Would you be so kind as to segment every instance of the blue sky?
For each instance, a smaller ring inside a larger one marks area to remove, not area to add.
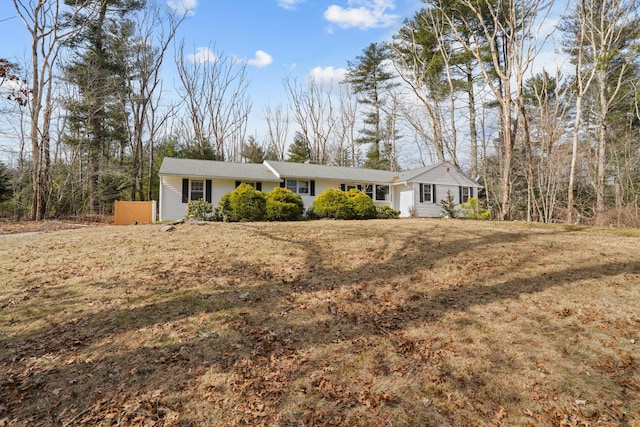
[[[287,100],[282,81],[287,77],[303,79],[310,73],[315,73],[318,78],[341,78],[349,60],[354,60],[368,44],[389,39],[405,18],[410,18],[422,5],[421,0],[167,0],[170,6],[178,8],[186,7],[191,10],[190,16],[181,26],[177,39],[185,41],[186,49],[196,54],[204,52],[210,48],[229,56],[246,61],[253,107],[252,119],[247,130],[249,134],[262,133],[261,113],[266,106],[286,105]],[[0,0],[5,6],[0,9],[0,56],[22,64],[29,55],[29,36],[9,0]],[[173,69],[173,57],[171,53],[165,61],[165,89],[171,90],[176,84]]]
[[[179,37],[184,39],[187,46],[196,49],[211,46],[229,56],[237,57],[248,62],[248,74],[251,81],[250,90],[253,103],[253,113],[248,132],[260,134],[263,124],[260,117],[265,106],[286,105],[287,99],[282,80],[287,77],[302,79],[311,73],[322,79],[339,79],[344,73],[348,61],[356,58],[369,43],[388,40],[405,18],[410,18],[423,4],[418,0],[237,0],[233,1],[203,0],[175,0],[193,6],[193,15],[183,24]]]

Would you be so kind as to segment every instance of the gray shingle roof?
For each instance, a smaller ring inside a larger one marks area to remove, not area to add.
[[[159,171],[159,175],[176,175],[188,177],[202,177],[223,178],[252,181],[273,181],[277,182],[281,181],[271,171],[262,164],[238,163],[205,160],[183,159],[165,157]]]
[[[361,183],[391,183],[398,180],[399,172],[393,172],[369,169],[344,167],[313,164],[273,161],[266,161],[281,177],[285,178],[289,177],[294,178],[322,179]]]
[[[343,182],[392,184],[398,182],[408,182],[436,167],[440,166],[441,164],[400,172],[396,172],[368,169],[276,161],[266,161],[262,164],[239,163],[216,161],[172,158],[168,157],[163,160],[159,173],[161,175],[174,175],[186,177],[199,177],[220,178],[251,181],[279,182],[283,178],[299,178],[312,180],[317,179],[331,180]],[[460,182],[461,185],[469,185],[480,186],[461,173],[460,177],[466,182]]]

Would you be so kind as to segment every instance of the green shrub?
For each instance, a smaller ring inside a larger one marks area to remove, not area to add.
[[[353,213],[353,217],[357,219],[370,219],[378,217],[376,207],[372,199],[362,191],[354,188],[349,190],[347,193],[348,200],[351,205]]]
[[[346,192],[338,189],[334,189],[330,188],[319,194],[310,207],[310,217],[315,218],[354,219],[354,214],[352,204],[351,204]]]
[[[193,200],[189,201],[185,217],[188,219],[192,219],[204,221],[205,220],[213,220],[213,208],[212,204],[204,200]]]
[[[300,195],[294,193],[289,189],[277,187],[272,192],[266,193],[266,219],[270,221],[290,221],[299,219],[302,215],[304,207],[302,199]]]
[[[218,214],[222,220],[227,222],[248,221],[260,221],[265,219],[266,215],[266,198],[263,193],[252,188],[250,185],[243,183],[233,191],[224,195],[219,201],[218,210]]]
[[[399,218],[401,212],[392,208],[388,206],[379,206],[376,208],[377,212],[377,218],[380,219],[394,219]]]
[[[454,197],[450,190],[448,190],[446,198],[441,200],[439,204],[442,210],[444,217],[452,218],[456,218],[458,215],[458,210],[454,201]]]
[[[461,208],[466,217],[470,219],[485,220],[490,220],[490,212],[484,208],[481,204],[479,199],[471,197],[467,201],[461,205]]]

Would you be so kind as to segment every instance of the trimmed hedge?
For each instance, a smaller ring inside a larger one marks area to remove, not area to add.
[[[375,209],[377,209],[377,218],[380,219],[395,219],[399,218],[401,212],[392,208],[388,206],[379,206]]]
[[[310,217],[315,218],[348,219],[354,218],[353,208],[346,193],[339,189],[333,189],[331,188],[324,191],[316,197],[311,206],[309,212]]]
[[[266,197],[262,192],[256,190],[248,184],[243,183],[233,191],[224,195],[220,200],[218,207],[218,214],[224,222],[251,221],[263,221],[266,217]]]
[[[377,217],[377,209],[372,199],[363,192],[357,189],[350,189],[347,193],[347,197],[351,205],[353,213],[353,218],[358,219],[372,219]]]
[[[395,218],[399,218],[400,212],[395,210],[388,206],[376,207],[372,199],[367,195],[361,191],[356,189],[350,189],[347,193],[338,189],[328,189],[319,194],[311,206],[308,213],[310,218],[352,219]]]
[[[302,216],[304,207],[302,199],[300,195],[294,193],[289,189],[277,187],[272,192],[266,193],[266,219],[270,221],[291,221],[299,219]]]

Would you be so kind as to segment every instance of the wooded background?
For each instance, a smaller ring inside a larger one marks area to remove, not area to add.
[[[425,0],[423,9],[406,21],[389,41],[363,46],[362,54],[349,60],[346,80],[330,87],[312,79],[285,78],[282,89],[288,96],[288,105],[264,106],[267,128],[263,135],[247,135],[247,125],[252,106],[245,64],[219,51],[215,62],[189,62],[184,40],[176,40],[176,32],[188,17],[164,6],[160,1],[108,0],[12,1],[31,36],[31,58],[24,65],[0,58],[0,85],[3,135],[15,141],[16,150],[0,165],[0,216],[38,220],[57,216],[112,213],[114,200],[150,200],[158,198],[158,168],[164,156],[261,163],[265,158],[392,170],[447,160],[456,164],[485,187],[482,198],[496,219],[639,226],[640,182],[640,22],[637,2],[630,0],[574,0],[562,5],[540,0]],[[565,10],[554,36],[562,36],[562,52],[572,66],[569,74],[553,64],[542,72],[532,72],[541,52],[549,49],[549,35],[540,36],[551,12]],[[163,99],[162,66],[173,60],[179,76],[176,99]],[[413,147],[411,159],[400,158],[398,146]]]

